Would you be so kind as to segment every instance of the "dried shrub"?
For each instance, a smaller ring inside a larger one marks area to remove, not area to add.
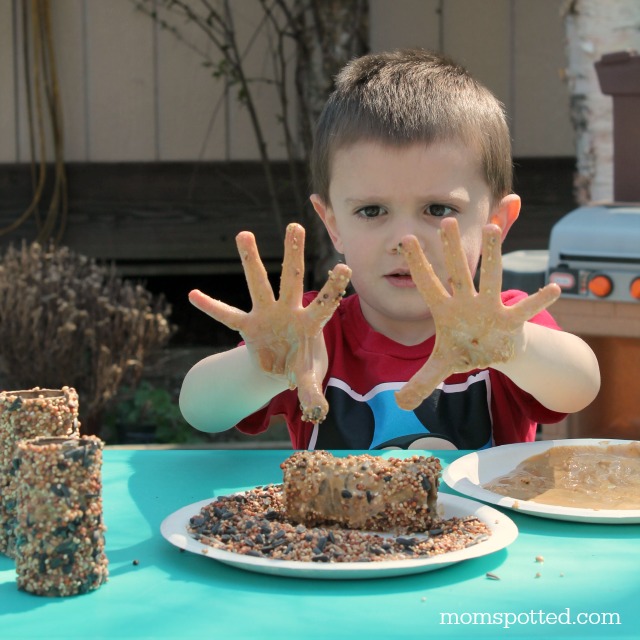
[[[47,250],[36,243],[29,245],[23,244],[19,251],[10,245],[0,263],[0,364],[5,382],[9,380],[14,389],[35,387],[60,388],[65,385],[76,388],[80,398],[80,418],[83,423],[93,425],[107,402],[113,397],[122,382],[134,383],[139,379],[146,357],[166,345],[171,333],[169,321],[170,307],[162,297],[154,296],[141,285],[118,277],[113,266],[98,265],[95,260],[73,252],[66,247],[51,247]]]

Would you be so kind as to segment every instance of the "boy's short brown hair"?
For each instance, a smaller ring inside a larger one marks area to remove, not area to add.
[[[427,144],[437,141],[460,140],[478,152],[482,170],[495,202],[512,191],[512,165],[510,136],[503,106],[489,90],[472,78],[464,68],[443,55],[421,49],[410,49],[386,53],[370,54],[350,61],[337,76],[335,89],[326,104],[318,121],[311,159],[313,190],[328,204],[332,156],[339,149],[359,141],[368,140],[399,146],[420,142]]]

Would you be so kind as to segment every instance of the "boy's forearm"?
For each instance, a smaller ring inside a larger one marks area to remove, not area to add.
[[[524,326],[521,342],[513,359],[505,363],[495,364],[493,368],[505,374],[521,388],[529,393],[548,409],[562,413],[571,413],[581,410],[594,400],[600,387],[600,377],[598,364],[594,353],[584,341],[575,335],[528,322]]]
[[[260,408],[276,395],[288,387],[287,380],[275,378],[264,373],[253,361],[246,347],[242,346],[224,352],[212,355],[197,363],[186,375],[181,388],[179,402],[184,418],[194,427],[204,432],[216,433],[232,428],[242,419]]]

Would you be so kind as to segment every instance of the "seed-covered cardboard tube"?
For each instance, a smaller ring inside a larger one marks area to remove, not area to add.
[[[69,386],[58,389],[41,389],[37,387],[29,390],[7,391],[0,392],[0,553],[15,557],[15,539],[14,535],[16,498],[14,457],[16,453],[16,445],[21,440],[47,436],[77,436],[79,431],[78,411],[79,401],[77,391]]]
[[[102,441],[93,435],[78,438],[39,438],[18,442],[16,459],[17,515],[16,540],[16,568],[18,588],[37,595],[50,596],[67,596],[85,593],[96,589],[108,579],[108,562],[104,549],[104,531],[101,490]]]
[[[283,497],[287,517],[296,522],[311,526],[323,523],[336,523],[348,528],[376,531],[424,531],[429,529],[437,519],[437,492],[441,465],[436,457],[413,456],[405,459],[383,458],[367,454],[336,457],[325,451],[296,452],[283,463]]]

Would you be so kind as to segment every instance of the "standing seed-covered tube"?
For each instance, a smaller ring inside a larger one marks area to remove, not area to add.
[[[0,392],[0,553],[4,553],[10,557],[15,557],[15,535],[14,537],[16,500],[14,459],[16,452],[16,445],[21,440],[47,436],[63,436],[76,437],[79,432],[78,410],[79,404],[77,391],[69,386],[58,389],[41,389],[37,387],[29,390],[11,391]]]
[[[104,531],[101,490],[102,441],[93,435],[79,438],[38,438],[18,443],[16,461],[17,511],[16,544],[16,567],[18,588],[34,594],[46,596],[65,596],[85,593],[96,589],[108,579],[108,562],[104,549]]]

